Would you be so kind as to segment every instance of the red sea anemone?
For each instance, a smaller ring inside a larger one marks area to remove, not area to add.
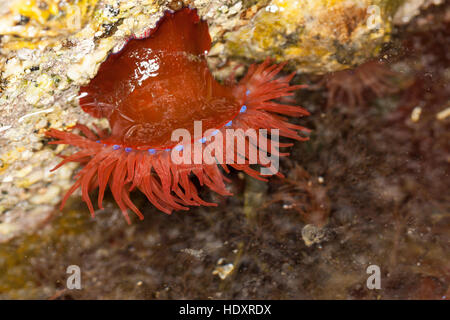
[[[364,96],[366,93],[373,94],[377,97],[381,97],[386,94],[394,93],[397,89],[393,85],[392,78],[397,75],[394,71],[390,70],[386,63],[376,60],[372,60],[359,66],[354,69],[350,69],[334,72],[326,75],[320,84],[324,84],[328,91],[327,107],[330,107],[339,102],[348,104],[349,107],[353,108],[357,106],[365,106],[365,101]]]
[[[47,132],[47,136],[58,139],[51,144],[66,144],[78,147],[79,151],[65,158],[54,170],[69,162],[79,162],[85,166],[75,175],[76,182],[65,195],[61,207],[75,190],[81,188],[82,198],[87,204],[93,216],[95,212],[88,193],[98,187],[98,206],[102,209],[102,202],[107,185],[128,222],[130,222],[127,211],[131,209],[142,220],[143,215],[130,199],[130,192],[138,188],[156,208],[169,214],[174,210],[187,210],[189,206],[214,205],[199,198],[195,181],[222,195],[229,195],[225,185],[227,179],[223,174],[231,167],[263,180],[265,174],[251,167],[256,163],[279,174],[271,165],[268,158],[288,155],[278,151],[280,147],[286,147],[292,144],[278,142],[277,135],[297,140],[306,140],[304,133],[309,132],[304,127],[289,123],[283,115],[298,117],[308,115],[307,111],[299,107],[278,103],[272,100],[294,95],[294,91],[304,86],[288,84],[294,75],[276,77],[284,65],[270,65],[269,61],[250,67],[246,75],[236,84],[233,77],[227,85],[220,84],[214,79],[207,66],[205,56],[211,44],[207,23],[199,19],[195,10],[185,8],[178,11],[166,13],[156,28],[152,29],[145,39],[131,39],[120,53],[110,55],[100,67],[95,78],[80,90],[80,104],[84,111],[95,117],[109,119],[110,133],[97,129],[93,131],[80,123],[76,127],[83,135],[51,129]],[[182,129],[194,137],[180,142],[172,141],[174,129]],[[247,134],[250,129],[264,132],[257,135]],[[200,123],[206,132],[198,131],[195,126]],[[234,135],[227,135],[229,129],[234,129]],[[234,139],[241,139],[241,143],[234,144]],[[207,150],[210,157],[203,158]]]

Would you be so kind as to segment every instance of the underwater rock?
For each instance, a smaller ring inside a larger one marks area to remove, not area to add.
[[[413,18],[419,14],[421,10],[427,9],[429,7],[433,5],[437,5],[442,4],[445,0],[409,0],[404,2],[400,8],[397,11],[393,18],[394,25],[402,25],[408,23]]]
[[[96,4],[99,0],[83,0],[75,2],[62,2],[58,0],[37,1],[35,0],[14,0],[0,2],[1,9],[0,14],[0,34],[7,35],[17,36],[32,42],[34,41],[38,42],[40,37],[55,37],[61,35],[68,35],[77,31],[90,20]]]
[[[246,17],[245,24],[234,30],[225,34],[222,41],[217,43],[212,53],[218,52],[222,55],[237,57],[244,61],[251,59],[261,60],[267,57],[272,57],[279,61],[288,61],[292,69],[302,72],[323,74],[328,72],[341,70],[361,64],[376,54],[383,43],[388,40],[392,27],[391,18],[403,0],[328,1],[316,0],[295,1],[273,0],[271,1],[259,1],[251,7],[245,11]]]

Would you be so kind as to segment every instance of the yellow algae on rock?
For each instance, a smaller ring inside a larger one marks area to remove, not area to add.
[[[80,0],[76,1],[70,0],[65,1],[55,0],[16,0],[10,2],[8,13],[0,16],[0,34],[5,35],[13,35],[23,38],[44,37],[42,36],[52,37],[64,34],[68,34],[78,31],[87,22],[96,5],[99,0]]]
[[[224,37],[224,50],[228,55],[244,59],[257,59],[262,60],[269,56],[279,61],[288,61],[291,67],[303,72],[322,73],[344,69],[359,64],[376,55],[381,45],[388,40],[392,25],[391,18],[403,0],[363,0],[359,1],[339,0],[272,0],[263,7],[243,26],[234,31],[228,32]]]

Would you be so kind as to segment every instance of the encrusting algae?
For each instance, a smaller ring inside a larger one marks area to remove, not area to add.
[[[272,0],[247,21],[246,24],[236,30],[226,33],[224,37],[224,51],[229,55],[246,59],[257,59],[261,60],[268,56],[280,61],[289,61],[290,67],[302,72],[315,73],[323,73],[340,70],[358,65],[373,57],[389,38],[392,27],[392,17],[403,0],[368,0],[358,1],[336,0],[308,0],[298,1]]]

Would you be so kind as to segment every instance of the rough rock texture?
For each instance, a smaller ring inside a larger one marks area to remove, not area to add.
[[[246,11],[246,19],[244,25],[224,35],[222,44],[224,52],[232,56],[250,60],[271,57],[279,61],[288,61],[291,67],[301,72],[316,73],[320,74],[343,69],[360,64],[373,56],[384,42],[388,39],[392,27],[391,18],[403,0],[373,0],[355,1],[339,0],[335,1],[319,0],[290,1],[280,0],[271,0],[260,10],[256,8]],[[214,48],[218,51],[218,45]]]
[[[397,11],[393,19],[394,24],[398,25],[402,25],[407,23],[411,21],[411,19],[419,14],[421,10],[427,9],[429,7],[433,5],[438,5],[444,3],[445,0],[408,0],[410,1],[405,1]]]

